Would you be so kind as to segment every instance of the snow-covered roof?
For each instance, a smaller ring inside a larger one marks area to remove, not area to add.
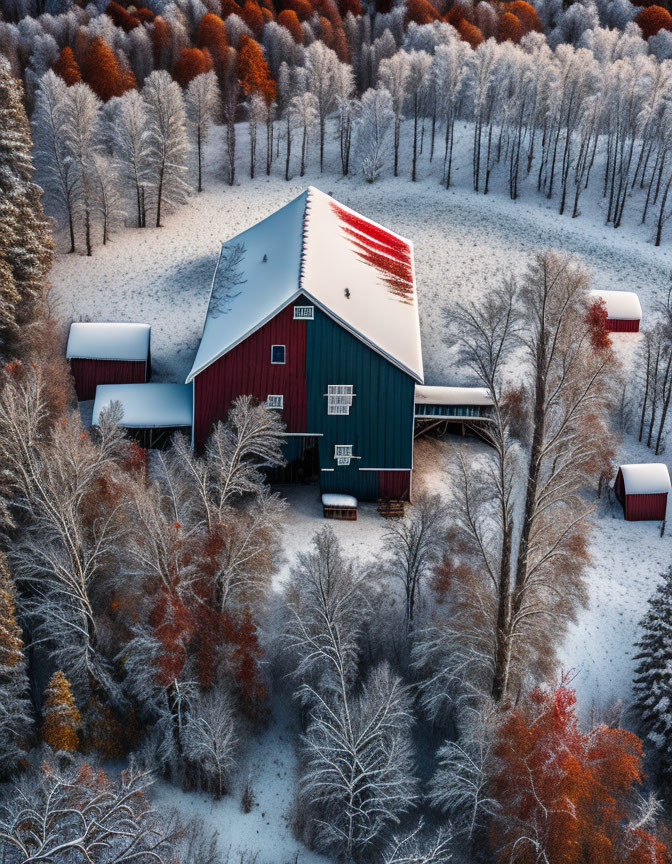
[[[626,494],[659,494],[668,492],[672,489],[667,465],[660,463],[643,463],[637,464],[620,465],[620,469],[623,476],[624,486]]]
[[[448,405],[463,406],[467,405],[480,406],[491,406],[493,402],[486,388],[478,387],[454,387],[419,385],[415,385],[415,405]]]
[[[201,341],[188,381],[242,341],[303,293],[318,307],[418,381],[423,381],[423,373],[418,308],[411,242],[350,210],[314,187],[309,187],[305,192],[261,222],[223,244],[212,285],[210,301]]]
[[[73,322],[70,327],[66,353],[66,359],[85,359],[139,361],[146,361],[150,344],[150,326],[145,324],[131,323],[109,323]]]
[[[345,494],[333,493],[324,493],[322,496],[322,504],[327,507],[350,508],[357,508],[357,499],[353,496]]]
[[[637,294],[633,292],[619,291],[610,291],[594,290],[589,293],[594,297],[603,299],[606,305],[607,309],[608,318],[616,320],[641,320],[642,316],[642,309]]]
[[[97,385],[92,418],[94,426],[99,422],[100,412],[114,401],[120,402],[124,412],[120,425],[126,428],[163,428],[191,426],[193,417],[193,392],[191,384],[158,383],[137,383],[133,384]]]

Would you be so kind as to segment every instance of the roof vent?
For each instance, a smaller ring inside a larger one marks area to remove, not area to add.
[[[349,299],[351,295],[350,290],[347,286],[344,291],[344,292],[346,299]]]
[[[266,263],[268,259],[268,258],[267,254],[264,254],[263,259],[262,259],[264,263]]]

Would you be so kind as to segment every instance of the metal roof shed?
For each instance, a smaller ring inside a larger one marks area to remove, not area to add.
[[[623,507],[625,519],[629,521],[664,520],[666,515],[667,500],[671,487],[669,472],[666,465],[662,463],[645,463],[641,464],[630,464],[620,466],[614,485],[614,490],[617,498]]]
[[[168,383],[142,383],[136,384],[101,385],[97,387],[93,411],[92,424],[98,425],[101,412],[115,402],[119,402],[124,413],[119,425],[130,431],[132,436],[144,446],[158,448],[166,445],[174,433],[181,432],[190,433],[193,415],[193,385]]]

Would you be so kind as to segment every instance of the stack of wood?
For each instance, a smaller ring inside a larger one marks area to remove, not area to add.
[[[401,499],[389,498],[378,498],[378,512],[386,518],[403,518],[407,502]]]

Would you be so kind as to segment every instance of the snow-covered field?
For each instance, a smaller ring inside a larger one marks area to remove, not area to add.
[[[211,170],[206,177],[206,190],[168,218],[163,229],[124,230],[105,248],[96,248],[93,258],[58,254],[54,265],[52,303],[65,333],[70,320],[135,321],[151,323],[153,372],[156,380],[182,381],[187,375],[199,340],[220,243],[277,209],[311,184],[414,241],[426,383],[470,384],[445,339],[445,319],[456,301],[494,289],[502,278],[520,274],[534,251],[552,247],[578,254],[593,274],[593,288],[638,291],[646,323],[670,287],[671,247],[653,248],[650,228],[637,226],[638,216],[633,210],[628,227],[615,231],[604,223],[601,201],[585,200],[581,218],[559,217],[557,207],[524,183],[522,198],[514,204],[497,184],[487,197],[472,192],[468,129],[457,154],[456,188],[446,191],[423,162],[419,183],[387,177],[372,185],[309,168],[306,177],[285,182],[277,173],[250,181],[245,174],[245,133],[241,128],[239,182],[230,188],[218,176],[223,161],[216,129],[208,151]],[[571,630],[561,655],[564,670],[573,670],[582,713],[628,698],[638,620],[662,570],[672,561],[672,530],[661,540],[656,523],[625,523],[619,505],[604,502],[596,515],[589,580],[591,604]],[[239,795],[218,803],[163,787],[160,798],[196,810],[220,830],[223,848],[243,846],[259,853],[259,864],[289,860],[301,847],[290,837],[286,822],[291,804],[294,764],[289,732],[281,724],[272,726],[250,755],[250,774],[260,805],[248,816],[241,815]],[[289,507],[285,531],[285,558],[277,580],[282,583],[297,552],[323,524],[316,490],[294,487],[286,489]],[[364,505],[357,523],[333,523],[347,551],[364,559],[374,557],[381,547],[385,524],[372,506]],[[447,490],[446,444],[427,439],[417,445],[415,489]],[[618,456],[623,461],[652,461],[652,453],[627,437]],[[618,351],[627,369],[640,336],[617,335]],[[320,859],[302,850],[299,861],[316,862]]]

